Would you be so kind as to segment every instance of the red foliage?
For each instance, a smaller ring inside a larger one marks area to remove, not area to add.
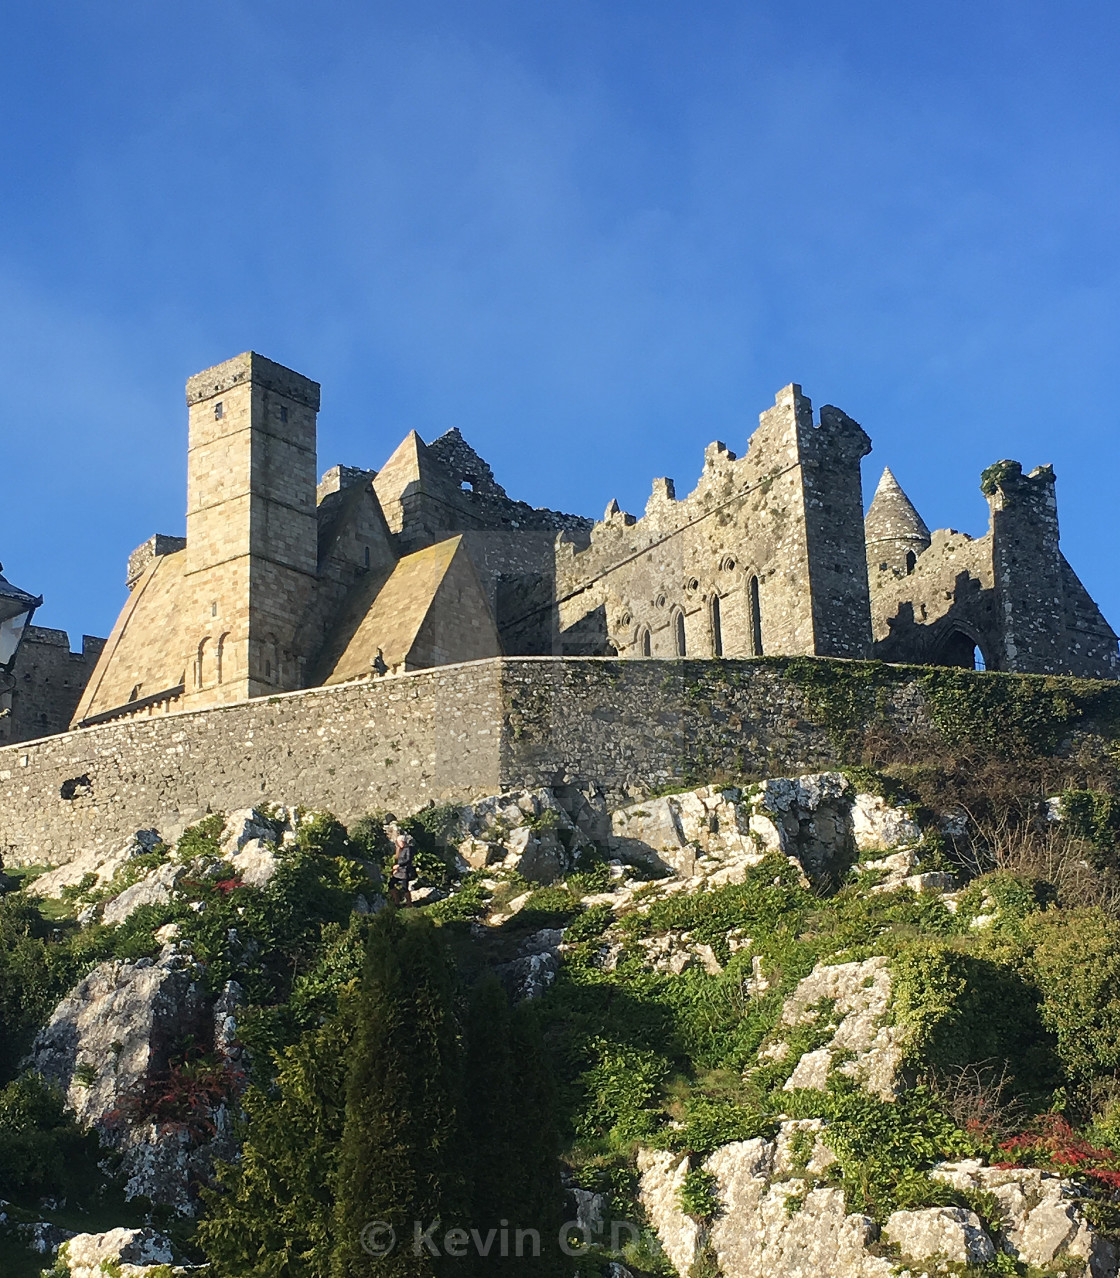
[[[1120,1192],[1120,1158],[1111,1150],[1094,1146],[1076,1133],[1065,1118],[1057,1114],[1043,1116],[1035,1131],[1023,1133],[1000,1144],[999,1149],[1011,1159],[996,1165],[1003,1168],[1025,1165],[1091,1178],[1111,1190]]]
[[[235,877],[218,881],[214,883],[215,890],[227,895],[237,888],[241,886],[241,880]]]
[[[204,1059],[171,1064],[165,1072],[143,1079],[104,1120],[108,1127],[133,1126],[153,1122],[165,1133],[186,1132],[194,1143],[202,1143],[216,1135],[214,1111],[243,1088],[245,1080],[244,1071],[226,1062],[216,1064]]]

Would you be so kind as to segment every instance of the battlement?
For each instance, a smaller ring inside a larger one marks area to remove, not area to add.
[[[299,403],[316,412],[320,409],[320,384],[250,350],[190,377],[186,384],[186,401],[188,406],[193,406],[246,384],[256,385]]]
[[[678,499],[672,478],[655,478],[643,515],[637,519],[612,502],[586,539],[562,538],[555,548],[561,632],[576,630],[594,612],[601,609],[607,640],[619,655],[634,656],[866,655],[871,641],[870,608],[867,596],[860,461],[871,445],[859,424],[838,409],[826,405],[815,425],[811,400],[793,383],[779,390],[740,458],[720,440],[708,445],[698,483],[688,495]]]

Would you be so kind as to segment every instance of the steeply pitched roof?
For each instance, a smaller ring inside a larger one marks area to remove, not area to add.
[[[410,431],[378,473],[372,484],[391,532],[401,532],[403,521],[402,499],[410,492],[420,492],[444,498],[445,483],[440,473],[441,468],[430,457],[428,447],[415,431]]]
[[[872,503],[865,520],[866,541],[901,540],[920,541],[928,545],[930,541],[930,532],[920,515],[898,483],[890,469],[885,468],[876,490]]]
[[[403,557],[366,606],[358,604],[363,613],[343,638],[344,644],[322,682],[331,684],[368,676],[379,648],[387,667],[428,665],[499,655],[500,646],[488,603],[460,537],[453,537]]]

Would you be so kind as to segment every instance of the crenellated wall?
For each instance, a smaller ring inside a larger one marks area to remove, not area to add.
[[[813,655],[859,658],[868,655],[871,637],[859,462],[871,446],[861,427],[837,409],[825,406],[814,426],[811,401],[793,383],[778,393],[774,406],[763,413],[743,458],[716,442],[706,449],[703,472],[694,491],[678,501],[672,480],[656,479],[644,514],[639,520],[612,505],[587,539],[560,540],[557,549],[557,585],[561,639],[598,613],[612,648],[627,657]]]

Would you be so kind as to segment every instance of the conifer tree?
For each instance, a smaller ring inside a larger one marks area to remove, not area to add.
[[[354,1032],[353,999],[342,997],[336,1015],[277,1056],[277,1075],[272,1087],[252,1086],[242,1100],[248,1124],[239,1162],[221,1168],[218,1191],[203,1191],[210,1211],[199,1226],[198,1237],[216,1278],[327,1278],[330,1264],[333,1199],[331,1184],[343,1127],[347,1064]]]
[[[331,1278],[416,1278],[448,1271],[423,1246],[414,1254],[414,1225],[420,1221],[422,1231],[437,1219],[453,1226],[462,1216],[458,1131],[459,1047],[453,1014],[450,970],[445,948],[431,920],[387,910],[377,918],[370,932],[365,975],[357,1005],[357,1030],[347,1085],[345,1119],[336,1176],[335,1241]],[[385,1222],[395,1230],[397,1245],[391,1253],[374,1260],[364,1246],[385,1239],[365,1232],[372,1222]]]
[[[469,1003],[465,1057],[464,1152],[470,1207],[470,1222],[485,1246],[492,1230],[496,1233],[483,1257],[473,1248],[473,1271],[480,1275],[493,1272],[567,1273],[557,1249],[561,1202],[554,1100],[541,1049],[528,1018],[521,1011],[511,1012],[507,995],[495,977],[485,975],[474,988]],[[533,1259],[534,1247],[527,1235],[518,1248],[518,1231],[534,1230],[539,1238],[540,1259]],[[507,1256],[501,1257],[504,1228]]]

